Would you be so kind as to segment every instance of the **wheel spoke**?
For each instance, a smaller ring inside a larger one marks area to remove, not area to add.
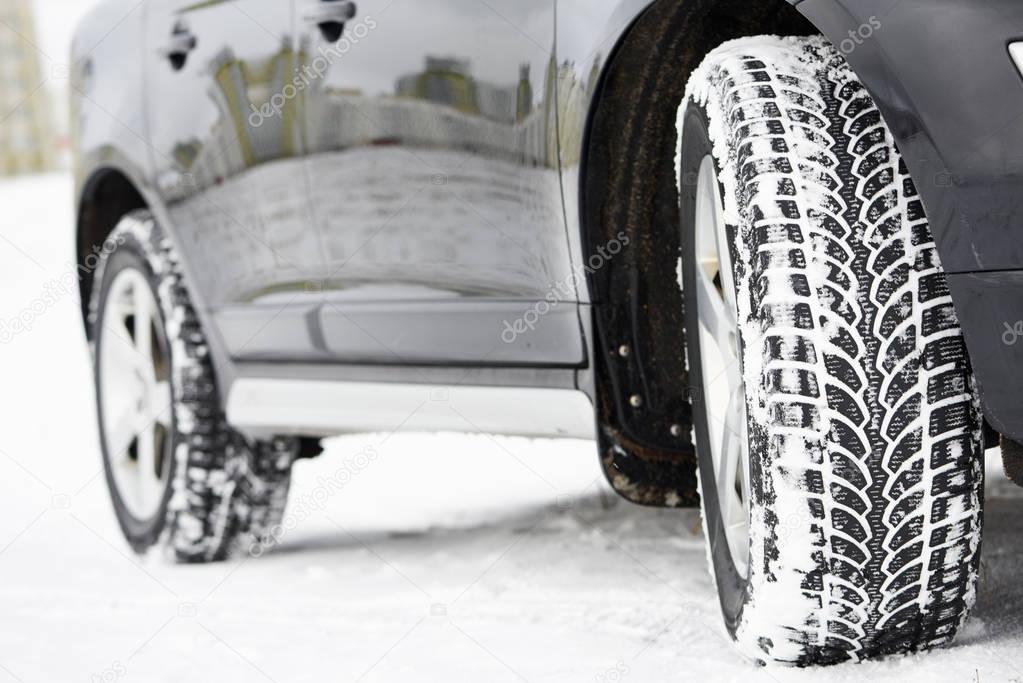
[[[129,448],[136,435],[138,427],[138,416],[132,405],[126,401],[120,401],[116,408],[111,408],[107,404],[106,409],[115,416],[113,420],[107,422],[105,433],[110,456],[115,459],[120,459],[126,457]]]
[[[157,478],[156,468],[155,431],[153,423],[149,423],[142,428],[138,435],[138,446],[137,450],[138,458],[138,464],[140,472],[140,479],[144,487],[149,486],[152,480]]]
[[[731,314],[716,287],[710,279],[702,263],[697,269],[696,285],[697,289],[697,305],[700,312],[700,324],[704,326],[722,350],[728,350],[732,344],[731,335],[736,327],[735,318]]]
[[[701,163],[696,192],[694,257],[696,261],[695,296],[700,325],[699,336],[703,404],[710,446],[710,454],[721,527],[736,570],[743,576],[748,567],[748,487],[745,474],[748,468],[749,448],[745,425],[745,396],[740,355],[737,304],[729,239],[713,158],[707,155]]]
[[[140,369],[143,364],[143,359],[139,358],[133,341],[123,319],[110,322],[107,326],[111,333],[106,335],[103,341],[103,362],[117,368],[122,369],[130,373]]]
[[[724,427],[720,452],[721,456],[716,474],[716,479],[719,501],[722,506],[722,511],[728,515],[725,520],[726,524],[730,522],[729,518],[734,510],[734,503],[737,496],[736,485],[739,460],[742,450],[741,441],[734,428],[735,421],[734,414],[737,409],[737,397],[734,392],[730,397],[724,420]]]
[[[171,386],[167,376],[167,360],[158,351],[165,348],[162,323],[151,287],[144,274],[135,269],[127,268],[117,274],[107,293],[103,315],[104,323],[101,333],[99,367],[101,423],[103,427],[106,453],[115,487],[129,512],[139,520],[151,519],[159,511],[168,483],[165,446],[170,435],[173,411]]]
[[[163,381],[158,381],[151,385],[149,392],[149,400],[150,418],[156,423],[169,428],[172,411],[172,396],[169,382],[165,380]]]
[[[724,218],[724,213],[719,193],[715,192],[713,201],[709,199],[705,203],[709,205],[708,209],[710,214],[709,219],[714,227],[715,243],[718,261],[726,266],[719,269],[719,275],[722,300],[734,329],[738,318],[737,314],[736,293],[734,283],[734,276],[731,266],[731,255],[727,227]]]

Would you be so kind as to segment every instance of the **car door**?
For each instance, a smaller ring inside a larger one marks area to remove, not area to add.
[[[554,0],[358,0],[297,0],[306,164],[315,221],[323,244],[326,268],[321,281],[323,304],[317,316],[327,353],[335,359],[380,363],[578,365],[584,361],[557,161],[556,94],[557,65],[554,53]]]
[[[301,167],[303,149],[298,114],[300,103],[291,84],[297,61],[292,0],[155,0],[147,6],[148,118],[155,181],[184,254],[195,296],[210,311],[229,353],[237,358],[288,358],[306,353],[311,345],[302,323],[309,282],[323,271],[321,250],[308,211],[308,189]]]

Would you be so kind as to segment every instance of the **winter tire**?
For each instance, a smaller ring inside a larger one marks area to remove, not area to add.
[[[174,250],[149,213],[140,210],[125,217],[106,240],[100,258],[90,305],[90,323],[93,333],[97,403],[105,473],[119,525],[133,549],[141,553],[155,545],[163,546],[178,562],[221,561],[245,542],[262,544],[282,518],[297,444],[289,438],[251,444],[228,426],[221,411],[219,393],[205,338],[186,290]]]
[[[743,652],[757,660],[820,665],[948,644],[961,628],[975,597],[982,522],[983,464],[982,419],[965,346],[921,202],[892,137],[873,102],[840,54],[822,38],[756,38],[730,42],[712,52],[691,78],[679,120],[683,260],[682,273],[702,501],[709,556],[727,629]]]

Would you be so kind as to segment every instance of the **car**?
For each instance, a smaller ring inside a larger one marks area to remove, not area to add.
[[[1014,0],[903,2],[896,0],[431,0],[207,0],[102,0],[76,29],[71,80],[78,266],[83,322],[93,352],[99,427],[111,499],[126,540],[138,553],[158,548],[180,562],[208,562],[269,548],[283,519],[293,462],[319,455],[321,438],[353,432],[419,430],[593,439],[609,485],[634,504],[675,508],[701,506],[709,558],[725,625],[740,651],[756,661],[816,666],[950,644],[975,601],[980,558],[985,448],[1001,443],[1009,475],[1023,480],[1023,343],[1023,214],[1017,209],[1023,160],[1022,5]]]

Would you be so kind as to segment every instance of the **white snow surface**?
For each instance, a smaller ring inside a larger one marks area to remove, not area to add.
[[[997,452],[990,453],[986,528],[978,606],[964,636],[949,650],[813,671],[753,666],[737,654],[723,633],[711,580],[707,573],[698,511],[651,511],[616,500],[602,481],[593,443],[452,435],[380,434],[331,439],[322,458],[297,464],[292,499],[293,528],[264,557],[206,566],[174,566],[157,554],[136,558],[122,539],[107,497],[98,445],[90,361],[78,317],[78,295],[53,288],[73,270],[71,183],[59,174],[0,182],[0,366],[5,388],[0,397],[0,617],[0,681],[451,681],[532,681],[1023,681],[1023,541],[1019,534],[1023,495],[1000,476]],[[31,329],[9,337],[2,326],[35,305]],[[323,484],[341,469],[354,474],[341,490]],[[372,448],[377,456],[355,468],[351,460]]]

